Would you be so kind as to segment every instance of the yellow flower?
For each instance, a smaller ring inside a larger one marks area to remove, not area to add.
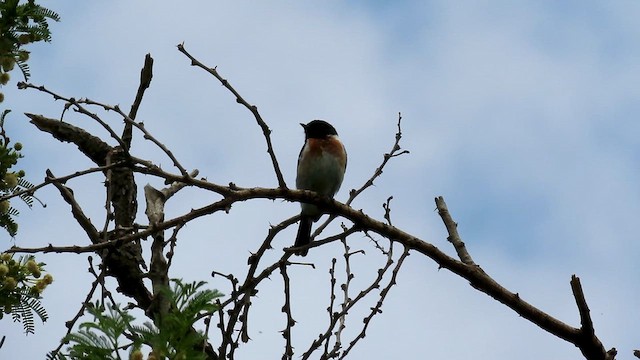
[[[42,292],[47,286],[46,282],[45,282],[42,280],[38,280],[35,285],[36,288]]]
[[[18,178],[16,174],[14,173],[7,173],[5,176],[4,181],[8,188],[12,189],[18,185]]]
[[[0,264],[0,277],[2,277],[6,275],[8,273],[9,269],[5,264]]]
[[[10,77],[9,73],[3,72],[4,73],[0,73],[0,83],[1,85],[5,85],[9,82],[10,78]]]
[[[50,274],[45,274],[45,275],[42,280],[47,284],[51,284],[53,281],[53,276]]]
[[[38,265],[34,259],[29,259],[26,264],[26,268],[31,272],[33,273],[35,271],[39,270],[39,269]]]
[[[10,207],[10,202],[7,200],[2,200],[4,201],[0,201],[0,214],[4,214],[7,213]],[[6,259],[5,261],[7,261]],[[4,257],[4,254],[3,255]]]
[[[3,285],[7,290],[14,290],[17,285],[17,284],[16,280],[12,277],[8,277],[4,280]]]
[[[131,353],[130,360],[143,360],[143,353],[138,349]]]

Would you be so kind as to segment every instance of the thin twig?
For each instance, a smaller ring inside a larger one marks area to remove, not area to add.
[[[392,257],[387,257],[387,261],[383,267],[377,271],[377,277],[368,287],[360,291],[356,297],[347,301],[346,306],[342,306],[341,310],[332,314],[327,330],[323,333],[315,340],[312,343],[305,353],[302,356],[302,360],[309,359],[312,353],[331,337],[331,335],[335,328],[344,316],[363,299],[374,290],[380,288],[380,284],[385,274],[393,263]],[[326,359],[338,356],[339,347],[337,346],[340,339],[336,339],[336,343],[332,351],[322,354],[321,359]]]
[[[97,122],[109,133],[111,137],[117,141],[124,151],[128,153],[127,147],[120,136],[116,134],[114,130],[96,114],[91,112],[84,107],[81,103],[89,103],[88,99],[83,99],[77,100],[74,98],[68,98],[60,95],[54,92],[49,90],[43,86],[38,86],[28,83],[21,82],[17,84],[20,89],[31,88],[46,93],[50,95],[56,100],[62,100],[75,107],[74,110],[91,118]]]
[[[393,225],[391,219],[391,212],[390,203],[393,198],[393,196],[391,196],[387,198],[386,202],[382,204],[384,211],[385,209],[384,218],[387,222],[389,225]]]
[[[70,205],[73,216],[86,233],[92,243],[96,244],[100,242],[100,237],[98,232],[90,220],[84,213],[81,207],[76,201],[72,190],[53,179],[56,179],[52,172],[47,168],[46,173],[48,181],[54,185],[59,191],[63,199]]]
[[[330,301],[327,310],[329,317],[329,324],[333,323],[334,315],[338,312],[334,310],[336,296],[336,286],[337,280],[335,276],[335,271],[337,260],[336,258],[332,258],[331,266],[329,270],[330,278]],[[324,342],[324,355],[329,354],[329,346],[333,332],[331,331],[326,338]],[[338,341],[336,340],[335,344],[338,344]]]
[[[268,233],[260,247],[256,253],[250,255],[247,262],[249,266],[244,282],[238,289],[234,289],[231,297],[221,304],[221,309],[230,304],[234,305],[228,312],[229,318],[223,331],[223,340],[219,348],[219,353],[222,357],[229,351],[229,357],[233,356],[235,349],[238,345],[237,340],[233,339],[232,335],[238,321],[242,323],[239,335],[241,335],[243,341],[248,341],[249,337],[247,320],[251,303],[250,298],[255,295],[255,289],[260,282],[281,266],[281,264],[286,264],[292,253],[284,253],[281,259],[266,268],[257,276],[255,275],[257,271],[259,262],[266,251],[272,248],[271,243],[277,234],[295,222],[298,217],[292,217],[270,228]]]
[[[333,242],[338,241],[361,230],[355,226],[351,226],[353,227],[343,229],[343,232],[327,237],[323,239],[316,240],[306,245],[302,246],[285,248],[284,251],[287,252],[296,253],[302,250],[306,250],[324,245]],[[295,219],[299,219],[299,215],[293,218]]]
[[[345,204],[350,205],[355,199],[359,195],[368,188],[374,185],[375,180],[382,175],[383,171],[389,160],[395,157],[410,153],[409,150],[403,150],[400,146],[400,141],[402,137],[401,123],[402,117],[401,113],[398,113],[397,130],[395,137],[395,141],[393,145],[391,150],[383,155],[383,159],[380,165],[376,169],[370,178],[358,189],[353,189],[350,193],[349,198]]]
[[[187,177],[188,173],[184,167],[180,163],[172,152],[161,142],[150,133],[145,127],[143,122],[138,122],[131,118],[117,105],[114,106],[99,102],[88,99],[81,99],[80,102],[101,107],[106,111],[113,111],[122,116],[126,124],[129,124],[135,127],[143,133],[143,138],[152,142],[165,153],[176,167],[181,173],[183,177]]]
[[[349,292],[352,281],[355,276],[351,270],[351,256],[359,252],[351,253],[350,248],[347,243],[346,238],[342,238],[342,243],[344,251],[343,258],[344,256],[344,264],[345,280],[343,284],[341,284],[341,289],[343,294],[342,299],[341,307],[343,315],[339,319],[339,323],[337,331],[335,332],[336,342],[334,346],[334,352],[337,352],[342,346],[342,336],[343,332],[346,328],[346,316],[347,312],[346,310],[350,305],[352,299],[350,297]]]
[[[105,171],[112,168],[121,166],[125,164],[125,162],[121,161],[108,165],[90,168],[82,171],[78,171],[74,173],[65,176],[57,177],[52,177],[46,176],[43,182],[34,186],[34,187],[2,196],[0,196],[0,201],[11,199],[11,198],[25,194],[33,195],[37,190],[55,182],[57,182],[61,184],[65,184],[68,180],[96,172]]]
[[[134,166],[133,171],[138,173],[156,176],[164,179],[170,183],[178,182],[183,183],[186,185],[193,186],[218,193],[223,196],[231,195],[239,187],[224,186],[207,181],[203,179],[198,179],[188,176],[186,177],[182,175],[173,174],[164,170],[157,166],[145,160],[133,157],[132,160],[136,163],[143,166]]]
[[[292,333],[291,331],[296,322],[293,318],[291,312],[290,280],[287,271],[287,263],[280,263],[280,271],[283,279],[284,293],[284,304],[282,308],[282,312],[286,315],[286,324],[285,328],[282,332],[282,335],[285,339],[285,350],[282,357],[282,360],[291,360],[294,354],[292,344]]]
[[[363,327],[360,333],[352,340],[347,349],[341,354],[340,359],[344,359],[354,347],[359,340],[363,339],[366,335],[366,331],[375,315],[382,313],[381,309],[384,301],[391,289],[396,283],[397,275],[405,260],[409,255],[409,249],[405,247],[403,253],[399,258],[392,272],[391,278],[386,286],[382,290],[378,301],[375,306],[371,308],[371,311],[368,316],[363,319]],[[388,261],[392,261],[392,243],[388,254],[389,258]]]
[[[256,106],[248,103],[235,89],[230,83],[219,74],[216,68],[210,68],[199,61],[184,49],[184,44],[177,45],[178,50],[191,60],[191,65],[199,67],[211,74],[227,89],[235,96],[237,102],[249,110],[253,115],[257,123],[260,127],[265,138],[267,146],[267,151],[271,159],[279,186],[281,188],[286,188],[287,186],[279,166],[272,144],[270,135],[271,131],[266,123],[262,118]]]
[[[83,315],[99,284],[104,284],[104,271],[103,269],[93,282],[90,290],[82,303],[80,308],[74,317],[70,320],[65,323],[67,331],[64,337],[70,334],[75,324],[80,318]],[[65,342],[61,342],[56,349],[51,352],[51,358],[55,357],[66,343]],[[89,267],[89,272],[93,271],[92,257],[90,256],[88,257]]]
[[[395,140],[391,150],[383,155],[383,159],[380,165],[375,170],[371,177],[365,181],[365,182],[359,189],[351,189],[349,199],[344,203],[349,206],[355,199],[358,196],[368,188],[374,185],[375,180],[382,175],[383,171],[391,158],[411,153],[407,150],[403,150],[400,146],[400,141],[402,137],[401,124],[402,117],[400,112],[398,113],[397,132],[395,135]],[[322,232],[337,216],[333,213],[328,213],[330,214],[328,218],[318,226],[311,236],[312,239]]]

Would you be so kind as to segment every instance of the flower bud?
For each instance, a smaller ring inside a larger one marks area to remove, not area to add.
[[[53,281],[53,276],[50,274],[45,274],[42,280],[48,285],[52,283]]]
[[[15,289],[17,285],[17,284],[16,280],[12,277],[6,277],[3,283],[3,287],[8,290],[10,291]]]
[[[5,176],[4,181],[7,187],[7,188],[11,189],[16,187],[18,184],[18,178],[16,174],[14,173],[7,173]]]
[[[1,73],[0,74],[0,83],[1,85],[5,85],[9,82],[10,78],[10,77],[9,73],[5,72]]]
[[[5,264],[0,264],[0,277],[2,277],[6,275],[8,273],[9,269]]]
[[[21,51],[18,53],[18,57],[19,61],[24,62],[26,62],[29,58],[29,52],[27,51]]]
[[[27,262],[25,265],[29,272],[33,273],[35,271],[39,271],[39,269],[38,265],[35,260],[31,259],[27,261]]]
[[[32,40],[32,38],[30,34],[22,34],[18,36],[18,42],[23,45],[31,42]]]
[[[130,358],[132,360],[142,360],[144,359],[144,355],[138,348],[131,353]]]
[[[6,214],[8,211],[10,207],[10,203],[9,200],[2,200],[4,201],[0,201],[0,214]],[[8,254],[3,254],[3,258],[6,255],[10,255]]]
[[[1,63],[2,69],[6,72],[12,71],[15,65],[15,59],[11,56],[6,56],[2,58]]]

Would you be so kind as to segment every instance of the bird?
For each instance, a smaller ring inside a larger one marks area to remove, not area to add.
[[[344,146],[338,136],[336,129],[330,124],[323,120],[314,120],[306,124],[300,124],[304,129],[305,141],[298,158],[296,184],[297,189],[313,191],[324,197],[333,198],[341,186],[347,166],[347,154]],[[323,212],[315,205],[301,202],[301,209],[300,222],[294,246],[297,247],[306,245],[311,242],[311,231],[312,223],[318,220]],[[308,249],[298,251],[296,255],[307,256]]]

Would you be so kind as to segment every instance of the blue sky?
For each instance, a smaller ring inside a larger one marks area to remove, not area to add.
[[[54,2],[42,3],[61,13],[63,21],[54,26],[54,43],[32,47],[32,80],[68,96],[87,97],[127,108],[135,94],[145,53],[155,58],[154,78],[138,116],[153,134],[171,148],[184,165],[221,184],[232,181],[242,186],[276,186],[261,134],[248,113],[212,77],[193,67],[174,47],[181,41],[194,56],[219,70],[249,102],[256,104],[273,131],[273,143],[289,185],[294,183],[296,158],[304,136],[298,123],[321,117],[335,125],[349,153],[349,165],[339,200],[368,178],[393,143],[398,111],[403,113],[403,146],[412,153],[393,160],[375,186],[353,205],[381,219],[381,204],[392,194],[394,224],[452,253],[432,199],[443,194],[474,259],[500,283],[542,309],[577,327],[579,320],[568,282],[573,273],[581,277],[597,332],[607,348],[615,346],[624,358],[640,346],[637,337],[639,285],[637,220],[640,214],[639,126],[640,70],[640,6],[637,2],[553,1],[510,2],[506,1],[299,2],[194,1],[186,11],[183,3],[111,1],[65,5]],[[355,349],[354,358],[545,359],[581,358],[578,350],[531,325],[427,259],[411,255],[381,315],[374,320],[366,339]],[[296,204],[259,202],[236,205],[229,215],[200,219],[184,230],[172,276],[205,280],[224,291],[225,285],[207,277],[211,270],[244,271],[247,253],[257,247],[269,226],[298,212]],[[26,358],[42,358],[64,332],[64,321],[73,317],[91,283],[85,258],[72,255],[42,256],[56,280],[44,299],[52,318],[34,336],[22,337],[19,325],[0,322],[0,333],[10,335],[0,354],[21,354]],[[91,165],[71,148],[36,132],[19,114],[29,111],[57,117],[63,107],[43,94],[5,89],[5,105],[15,110],[8,126],[13,138],[25,144],[24,166],[35,183],[49,167],[59,176]],[[308,259],[316,263],[316,271],[301,267],[293,270],[297,348],[305,348],[324,323],[330,258],[341,255],[338,245],[313,250]],[[54,188],[38,192],[47,207],[23,211],[18,246],[86,243]],[[274,277],[272,289],[264,287],[255,307],[256,332],[243,355],[259,353],[270,359],[281,354],[280,282]],[[70,183],[92,218],[101,223],[103,207],[99,176]],[[216,199],[188,189],[170,202],[169,215],[177,215]],[[133,152],[170,168],[170,161],[139,137]],[[359,260],[363,279],[372,274],[380,260],[372,255]],[[90,121],[70,113],[66,120],[98,131]],[[293,229],[278,241],[273,257],[293,240]],[[370,248],[366,238],[354,236],[353,247]],[[161,181],[140,177],[138,183],[162,186]],[[115,127],[121,120],[107,114]]]

